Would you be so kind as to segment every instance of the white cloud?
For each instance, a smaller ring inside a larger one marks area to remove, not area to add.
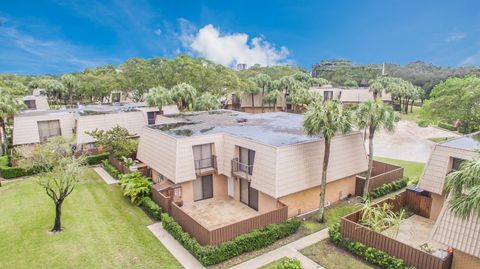
[[[238,63],[245,63],[249,66],[256,64],[264,66],[279,65],[291,63],[291,61],[288,57],[290,53],[288,49],[282,46],[278,49],[261,37],[256,37],[249,39],[248,34],[242,33],[222,34],[218,28],[210,24],[205,26],[196,32],[192,30],[192,25],[185,20],[181,20],[181,33],[179,37],[183,46],[202,57],[204,57],[217,63],[229,66],[233,66]]]
[[[162,32],[163,31],[159,28],[158,28],[154,31],[155,35],[160,36]]]
[[[455,32],[451,34],[450,34],[447,39],[446,41],[449,42],[457,42],[463,40],[468,35],[464,32]]]

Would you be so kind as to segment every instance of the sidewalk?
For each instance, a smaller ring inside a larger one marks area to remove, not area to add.
[[[118,182],[112,176],[105,171],[103,167],[97,166],[99,167],[94,167],[93,169],[106,183],[110,185],[111,184],[115,184]]]

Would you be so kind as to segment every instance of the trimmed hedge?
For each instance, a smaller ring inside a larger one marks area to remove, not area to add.
[[[159,221],[161,220],[162,209],[149,197],[143,197],[141,202],[141,206],[148,215],[152,218]]]
[[[25,176],[33,175],[36,173],[34,169],[26,169],[19,167],[11,167],[9,163],[8,156],[4,155],[5,156],[0,156],[0,177],[4,178],[5,179],[11,179],[20,177]]]
[[[410,181],[408,177],[402,177],[402,178],[392,182],[384,184],[383,185],[372,190],[368,195],[369,197],[374,199],[380,197],[381,197],[395,191],[407,186],[409,181]]]
[[[103,167],[107,172],[108,173],[114,178],[118,180],[119,180],[122,173],[119,171],[113,166],[109,163],[108,159],[106,159],[101,162]]]
[[[102,161],[108,159],[109,154],[107,151],[106,153],[102,153],[94,155],[87,156],[85,159],[86,164],[90,165],[94,165],[102,163]]]
[[[456,131],[458,129],[456,128],[452,125],[447,123],[441,122],[439,122],[438,125],[438,127],[452,131]]]
[[[167,214],[163,212],[162,219],[163,227],[181,244],[205,266],[216,264],[246,252],[248,252],[262,248],[273,243],[277,240],[288,236],[296,232],[300,225],[300,220],[296,218],[288,220],[279,224],[271,224],[262,229],[257,229],[249,233],[241,235],[229,241],[223,243],[217,246],[203,246],[199,244],[197,240],[193,238],[181,228],[181,226],[171,217]]]
[[[303,267],[301,263],[298,259],[294,258],[288,258],[278,262],[278,263],[270,267],[266,267],[269,269],[302,269]]]
[[[343,248],[357,256],[372,264],[380,266],[381,268],[392,269],[414,269],[414,267],[409,267],[404,264],[403,260],[392,256],[385,252],[374,248],[365,246],[363,243],[355,241],[345,238],[343,238],[340,232],[340,225],[341,224],[337,223],[329,227],[328,231],[331,241],[335,244]]]

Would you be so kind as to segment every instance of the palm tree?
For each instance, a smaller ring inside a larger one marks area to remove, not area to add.
[[[71,105],[73,102],[73,95],[76,90],[77,90],[78,84],[78,80],[74,75],[70,74],[65,74],[60,77],[60,80],[65,87],[66,90],[68,94],[69,104]]]
[[[338,133],[345,133],[351,130],[352,126],[351,121],[351,115],[349,111],[344,109],[340,103],[336,101],[330,101],[323,102],[322,98],[317,98],[314,102],[307,106],[307,110],[304,116],[303,126],[305,133],[311,136],[322,136],[324,140],[324,151],[322,171],[322,181],[320,187],[319,217],[318,222],[324,222],[324,212],[326,185],[327,171],[329,161],[331,141],[334,136]]]
[[[193,102],[197,94],[197,90],[192,86],[186,83],[182,83],[175,86],[171,88],[172,94],[172,98],[173,100],[181,110],[188,109],[191,104],[193,104]]]
[[[220,107],[220,103],[217,97],[216,97],[209,92],[205,92],[205,93],[195,100],[194,107],[195,111],[201,111],[214,110],[219,108]]]
[[[451,211],[458,216],[465,219],[474,214],[478,214],[480,217],[480,159],[466,161],[461,165],[460,170],[451,172],[446,179],[445,191],[450,194],[450,198],[448,204]]]
[[[262,102],[261,106],[262,108],[262,112],[264,112],[264,105],[263,98],[265,95],[266,90],[268,90],[268,88],[270,85],[272,81],[270,76],[262,73],[257,75],[252,80],[256,83],[257,87],[261,88],[262,94]],[[253,103],[253,98],[252,100],[252,105]]]
[[[263,97],[262,102],[265,103],[269,104],[273,104],[274,112],[276,112],[277,105],[278,99],[279,101],[282,97],[283,99],[283,94],[278,90],[271,90],[268,94]]]
[[[254,95],[258,93],[259,93],[259,89],[256,84],[253,78],[251,78],[249,79],[244,81],[243,86],[242,84],[244,94],[250,94],[251,96],[251,101],[252,111],[255,107],[254,102]]]
[[[380,127],[388,131],[393,131],[395,127],[396,122],[398,122],[399,118],[390,106],[386,105],[380,100],[375,101],[367,101],[360,104],[356,112],[356,117],[355,117],[358,128],[363,129],[361,128],[368,129],[369,137],[368,135],[369,143],[369,155],[368,169],[365,182],[363,195],[365,199],[368,194],[368,190],[369,182],[371,175],[373,160],[373,141],[375,133]]]
[[[7,153],[8,143],[6,134],[6,130],[7,120],[16,114],[18,110],[22,108],[23,104],[19,103],[16,99],[7,92],[1,89],[0,90],[0,117],[1,135],[0,139],[2,142],[2,151],[5,155]]]
[[[147,104],[150,106],[157,106],[159,109],[159,113],[163,115],[163,109],[162,111],[163,106],[171,104],[173,102],[172,99],[171,95],[169,91],[163,87],[159,86],[160,87],[151,88],[146,98]]]
[[[381,97],[382,93],[384,89],[382,84],[378,81],[375,81],[370,85],[369,90],[369,91],[373,93],[373,99],[375,100],[378,98],[376,97]]]

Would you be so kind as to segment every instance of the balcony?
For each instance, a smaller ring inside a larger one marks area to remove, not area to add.
[[[217,162],[216,157],[217,156],[213,155],[209,158],[202,159],[196,160],[194,160],[196,174],[199,175],[201,175],[211,173],[217,170]]]
[[[243,163],[238,160],[238,158],[234,158],[231,162],[232,170],[232,174],[235,176],[249,180],[251,180],[251,178],[253,171],[253,164],[251,165]]]

